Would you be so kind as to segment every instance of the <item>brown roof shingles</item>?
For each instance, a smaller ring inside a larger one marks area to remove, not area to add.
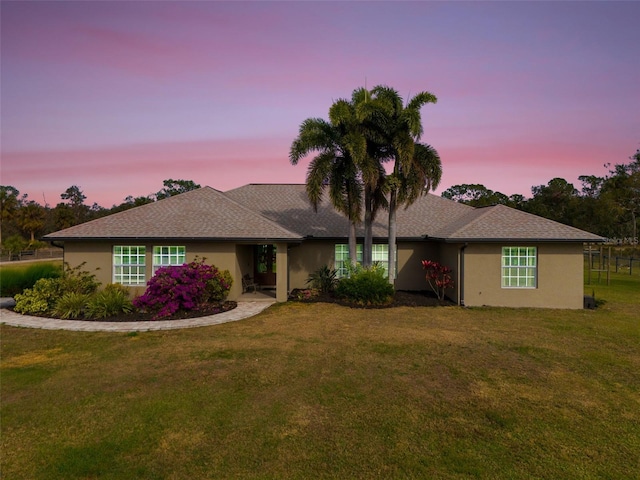
[[[300,236],[239,204],[213,188],[206,187],[95,220],[44,236],[47,240],[123,238],[142,238],[241,239],[300,240]]]
[[[600,242],[603,238],[585,231],[525,212],[502,205],[477,208],[471,212],[446,226],[435,233],[432,237],[450,241],[533,241],[561,241],[584,242]]]
[[[308,200],[304,185],[278,184],[251,184],[225,192],[206,187],[69,228],[44,236],[48,240],[145,238],[152,239],[268,240],[299,241],[305,238],[346,238],[348,233],[348,220],[333,209],[328,200],[324,199],[315,213]],[[483,241],[520,240],[593,242],[602,241],[601,237],[546,219],[501,205],[476,208],[429,194],[420,198],[407,209],[400,207],[397,215],[399,239],[431,238],[448,241]],[[387,238],[387,212],[380,211],[373,229],[374,238]],[[360,227],[357,235],[363,236]]]

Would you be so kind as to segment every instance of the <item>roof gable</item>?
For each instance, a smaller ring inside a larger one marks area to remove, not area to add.
[[[170,197],[150,204],[144,205],[98,219],[47,235],[43,238],[50,240],[128,238],[152,239],[167,238],[204,239],[275,239],[289,240],[300,239],[300,236],[292,232],[229,198],[221,192],[210,187],[205,187]]]
[[[557,241],[594,242],[603,241],[602,237],[584,231],[558,222],[502,205],[493,205],[495,206],[477,208],[445,226],[433,235],[434,237],[446,240],[461,241],[503,241],[507,240],[538,241]]]

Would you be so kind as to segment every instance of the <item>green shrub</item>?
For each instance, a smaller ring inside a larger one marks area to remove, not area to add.
[[[324,265],[309,275],[307,282],[314,289],[318,290],[322,293],[331,293],[335,288],[337,271],[326,265]]]
[[[49,262],[45,263],[34,263],[27,266],[23,265],[19,266],[3,266],[0,270],[0,296],[7,297],[12,297],[17,294],[21,293],[26,289],[33,288],[34,284],[41,278],[56,278],[62,275],[62,266]]]
[[[119,284],[108,284],[103,290],[99,291],[89,298],[86,308],[85,314],[87,318],[104,318],[121,314],[122,313],[128,313],[132,312],[134,308],[127,289],[123,286]]]
[[[63,274],[60,278],[62,292],[73,292],[89,294],[96,292],[100,284],[95,278],[95,274],[91,274],[88,272],[81,269],[85,266],[85,261],[78,266],[71,268],[68,263],[64,263],[64,270]]]
[[[44,314],[52,311],[56,302],[61,295],[61,285],[60,278],[44,278],[37,280],[32,289],[25,289],[23,293],[15,295],[16,304],[14,310],[20,313],[29,314]]]
[[[54,316],[65,319],[76,319],[82,316],[85,310],[90,297],[89,294],[74,292],[66,292],[55,303],[52,312]]]
[[[24,238],[19,235],[13,235],[4,240],[2,246],[3,250],[7,252],[11,256],[17,254],[21,251],[26,249],[29,243]]]
[[[389,304],[393,301],[394,289],[387,279],[384,275],[384,271],[380,266],[367,269],[361,268],[356,272],[352,273],[350,277],[341,279],[336,286],[336,295],[341,298],[359,305],[367,306],[370,305],[385,305]]]
[[[230,272],[228,270],[220,271],[214,265],[214,277],[207,281],[206,292],[208,296],[207,301],[221,301],[226,299],[233,283],[233,279]]]
[[[95,275],[81,270],[84,264],[71,268],[66,263],[63,275],[57,278],[42,278],[35,282],[33,288],[24,290],[24,292],[15,296],[16,305],[14,309],[19,313],[30,314],[42,314],[53,313],[57,302],[63,295],[73,293],[90,295],[96,291],[99,284],[95,279]]]

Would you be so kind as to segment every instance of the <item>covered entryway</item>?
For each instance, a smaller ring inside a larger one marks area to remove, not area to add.
[[[236,248],[237,264],[238,269],[236,275],[239,280],[246,276],[251,283],[255,284],[257,288],[240,288],[237,293],[244,295],[248,294],[255,298],[254,292],[272,298],[276,298],[278,302],[286,302],[288,297],[288,245],[284,243],[260,244],[238,244]]]
[[[277,272],[276,262],[277,246],[269,243],[264,245],[255,245],[253,249],[253,260],[254,270],[253,277],[255,282],[259,285],[261,289],[270,288],[275,289],[277,284],[276,272]]]

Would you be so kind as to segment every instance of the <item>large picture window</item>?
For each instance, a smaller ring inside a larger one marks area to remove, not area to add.
[[[113,255],[113,282],[131,286],[146,285],[146,248],[143,246],[114,246]]]
[[[153,246],[153,271],[154,275],[159,268],[167,266],[178,266],[186,263],[186,250],[185,246]]]
[[[536,288],[537,284],[537,251],[536,247],[502,247],[502,288]]]

